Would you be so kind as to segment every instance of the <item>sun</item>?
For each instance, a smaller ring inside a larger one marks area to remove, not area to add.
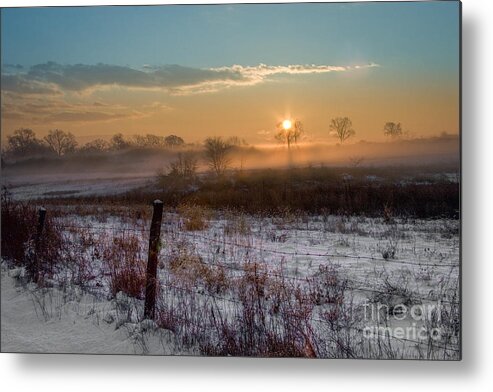
[[[282,122],[282,126],[284,130],[288,130],[292,128],[292,122],[289,120],[287,119]]]

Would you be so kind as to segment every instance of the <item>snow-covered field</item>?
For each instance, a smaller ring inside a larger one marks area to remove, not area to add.
[[[458,359],[460,354],[459,271],[459,221],[450,219],[418,220],[386,216],[379,218],[333,215],[311,215],[289,211],[271,216],[253,216],[234,211],[212,211],[192,205],[165,212],[163,217],[158,272],[158,293],[155,321],[145,320],[143,314],[150,213],[124,208],[84,205],[47,204],[48,210],[62,236],[61,250],[43,276],[43,288],[28,283],[22,270],[5,260],[2,266],[2,350],[9,351],[224,355]],[[136,188],[154,186],[155,173],[146,176],[129,173],[88,173],[60,175],[20,175],[2,177],[2,185],[7,185],[15,201],[123,193]]]
[[[112,194],[119,194],[127,192],[131,190],[153,184],[156,174],[154,173],[107,173],[101,172],[99,173],[71,173],[54,175],[52,174],[36,174],[8,176],[2,176],[1,183],[2,186],[7,186],[14,199],[19,200],[33,200],[41,198],[45,199],[63,197],[98,196]]]
[[[50,289],[14,288],[11,277],[2,274],[2,349],[8,351],[138,353],[234,355],[296,355],[327,357],[459,359],[459,220],[412,220],[335,216],[312,216],[287,213],[283,216],[257,217],[235,213],[216,213],[193,207],[189,210],[164,213],[159,260],[159,287],[156,325],[152,324],[152,335],[142,325],[143,301],[114,292],[115,277],[127,273],[138,275],[145,271],[149,222],[142,218],[129,220],[125,217],[73,214],[68,210],[58,220],[69,246],[67,256],[71,263],[62,263],[48,281]],[[245,351],[249,340],[252,344],[262,346]],[[46,337],[38,341],[39,333]]]
[[[160,329],[148,320],[143,322],[135,318],[129,320],[127,309],[139,306],[136,301],[122,294],[111,300],[104,300],[84,292],[79,286],[69,286],[61,288],[40,288],[33,284],[26,284],[23,278],[24,271],[20,268],[9,269],[2,263],[1,274],[1,346],[2,352],[59,353],[122,354],[181,355],[194,354],[193,350],[185,351],[177,346],[177,340],[171,331]]]

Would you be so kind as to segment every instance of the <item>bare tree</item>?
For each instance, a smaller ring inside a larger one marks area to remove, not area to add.
[[[127,140],[126,141],[122,133],[118,133],[114,135],[113,135],[111,139],[111,148],[114,150],[122,150],[127,148],[131,145],[130,144]]]
[[[91,141],[82,146],[79,151],[83,153],[96,153],[108,151],[110,148],[110,144],[106,141],[102,139],[99,138]]]
[[[164,138],[165,145],[169,146],[170,147],[175,147],[184,145],[185,142],[184,141],[181,137],[174,135],[169,135]]]
[[[144,148],[148,146],[148,140],[145,135],[140,135],[136,134],[138,135],[133,135],[131,143],[133,146],[141,148]]]
[[[133,136],[132,140],[134,145],[140,148],[161,148],[165,146],[166,145],[166,141],[164,137],[155,135],[154,134],[138,135],[138,134]]]
[[[243,147],[248,146],[248,144],[246,140],[237,136],[232,136],[227,139],[227,143],[234,147]]]
[[[15,156],[25,156],[30,154],[41,153],[46,151],[46,147],[41,140],[37,138],[35,133],[32,129],[23,128],[15,130],[13,134],[7,137],[7,152]]]
[[[58,156],[62,156],[66,154],[74,151],[77,145],[74,135],[69,132],[65,132],[59,129],[50,130],[48,135],[44,139],[50,147]]]
[[[385,136],[388,136],[392,138],[396,138],[402,136],[403,132],[402,130],[401,123],[387,122],[384,127],[384,132]]]
[[[187,179],[191,179],[195,177],[197,169],[197,159],[190,153],[184,153],[186,154],[179,153],[176,160],[169,164],[169,176],[171,177]]]
[[[355,131],[352,127],[352,121],[347,117],[338,117],[332,119],[330,125],[331,133],[340,140],[341,144],[351,137],[355,135]]]
[[[145,136],[146,144],[145,142],[146,147],[155,148],[159,148],[164,146],[165,145],[165,141],[164,137],[155,135],[153,134],[148,134]]]
[[[230,164],[231,160],[229,156],[229,153],[232,147],[229,143],[225,141],[220,137],[212,137],[206,139],[204,143],[205,147],[205,156],[209,166],[214,173],[218,176],[221,176],[227,169]]]
[[[297,144],[301,138],[304,132],[304,128],[302,122],[297,120],[292,122],[288,120],[283,121],[277,124],[277,132],[274,138],[279,142],[287,145],[288,149],[290,149],[292,144]]]
[[[243,138],[241,138],[237,136],[231,136],[233,137],[229,137],[226,141],[231,147],[235,152],[235,157],[239,159],[239,171],[242,172],[245,164],[247,152],[245,147],[249,146],[248,142]]]

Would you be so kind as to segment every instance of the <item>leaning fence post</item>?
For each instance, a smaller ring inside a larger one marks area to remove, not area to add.
[[[34,265],[34,274],[33,278],[35,283],[39,282],[41,266],[41,259],[39,256],[41,244],[41,239],[45,221],[46,213],[46,208],[41,207],[38,212],[38,223],[36,231],[35,243],[35,247],[34,258],[35,256]]]
[[[149,247],[147,268],[146,275],[146,291],[145,295],[144,318],[149,319],[154,319],[155,313],[156,292],[157,280],[157,266],[158,262],[157,260],[160,237],[163,208],[163,202],[159,200],[155,200],[153,204],[153,213],[150,231]]]

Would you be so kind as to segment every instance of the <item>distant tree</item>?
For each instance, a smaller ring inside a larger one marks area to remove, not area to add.
[[[240,138],[237,136],[232,136],[227,139],[227,143],[233,148],[237,150],[236,151],[235,155],[239,160],[239,171],[242,172],[243,170],[248,153],[244,147],[250,146],[249,145],[244,138]]]
[[[190,179],[195,177],[197,169],[197,159],[192,155],[190,153],[186,154],[179,153],[177,159],[169,164],[169,168],[170,170],[168,175],[175,178]]]
[[[181,146],[185,144],[184,140],[180,137],[175,135],[169,135],[164,138],[165,145],[170,147],[174,147]]]
[[[388,122],[384,125],[384,135],[392,138],[396,138],[402,136],[403,133],[402,128],[400,123]]]
[[[132,145],[136,147],[143,148],[145,148],[147,145],[147,140],[145,136],[144,135],[140,135],[136,134],[138,135],[133,135],[131,142]]]
[[[304,127],[300,120],[299,122],[297,119],[294,124],[294,129],[292,137],[293,139],[294,144],[297,144],[301,139],[301,138],[305,132]]]
[[[248,146],[248,144],[245,139],[240,138],[237,136],[232,136],[227,139],[227,142],[232,146],[239,147],[244,146]]]
[[[76,140],[74,135],[69,132],[65,132],[59,129],[50,130],[48,134],[44,139],[50,147],[58,156],[62,156],[68,153],[75,151],[77,144]]]
[[[133,144],[138,147],[141,148],[159,148],[165,145],[165,142],[163,137],[152,134],[140,135],[139,136],[138,134],[133,136]]]
[[[122,150],[127,148],[131,145],[130,144],[127,140],[126,141],[122,133],[118,133],[114,135],[113,135],[110,142],[111,149],[116,150]]]
[[[87,143],[83,146],[80,149],[81,152],[86,153],[95,153],[107,151],[110,149],[110,143],[102,139],[96,139]]]
[[[7,153],[11,154],[14,156],[25,156],[42,152],[46,152],[46,147],[43,143],[43,141],[37,138],[35,133],[32,129],[23,128],[15,130],[13,134],[7,137]]]
[[[163,137],[151,134],[147,134],[145,137],[145,147],[152,148],[157,148],[161,147],[165,144],[164,139]]]
[[[212,137],[206,139],[204,143],[205,147],[205,156],[209,166],[214,173],[218,176],[220,176],[226,171],[229,166],[231,162],[229,157],[229,153],[232,147],[227,141],[225,141],[220,137]]]
[[[338,117],[332,119],[330,125],[331,134],[339,139],[342,145],[346,140],[355,135],[355,131],[352,127],[352,121],[347,117]]]
[[[287,145],[289,150],[292,144],[297,144],[301,138],[304,132],[304,128],[302,122],[297,120],[293,122],[288,122],[284,121],[277,124],[277,132],[274,138],[279,142]]]

